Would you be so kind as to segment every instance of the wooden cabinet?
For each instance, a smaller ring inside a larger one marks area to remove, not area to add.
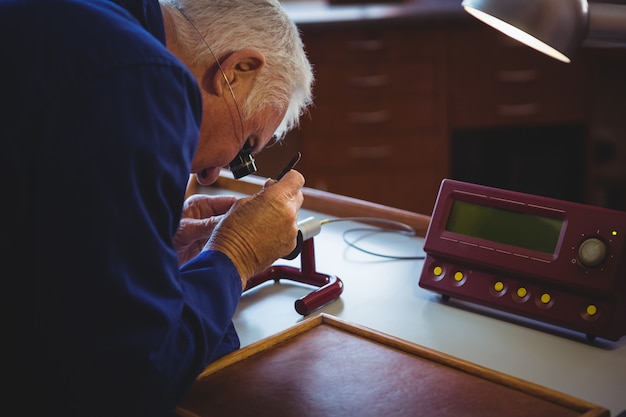
[[[592,70],[594,66],[593,54],[583,49],[571,64],[561,63],[514,41],[472,18],[458,16],[448,19],[392,19],[305,25],[300,27],[305,45],[315,72],[314,105],[302,119],[300,128],[288,134],[284,145],[265,150],[257,159],[261,175],[274,176],[296,151],[302,151],[302,159],[297,168],[306,176],[306,186],[425,214],[431,214],[441,180],[447,177],[577,201],[590,202],[591,145],[589,140],[593,100]],[[458,173],[464,170],[473,174],[466,178]]]
[[[509,126],[585,123],[589,113],[587,108],[588,94],[587,60],[584,55],[577,56],[573,63],[566,64],[546,56],[516,41],[477,21],[470,21],[463,24],[452,26],[446,31],[449,109],[451,129],[462,129]]]
[[[364,25],[302,28],[303,39],[316,74],[315,103],[308,116],[303,117],[300,130],[290,133],[285,141],[292,147],[280,150],[282,154],[292,152],[294,148],[301,150],[303,157],[297,168],[306,176],[306,186],[426,214],[431,213],[440,183],[448,171],[447,144],[445,130],[442,78],[443,53],[441,29],[435,25],[390,25],[370,24]],[[275,160],[280,152],[272,150],[261,154],[259,158],[269,157],[270,152]],[[286,161],[289,157],[280,155],[280,159]]]
[[[605,48],[593,51],[592,70],[592,105],[590,129],[590,141],[591,149],[588,169],[589,203],[626,211],[626,84],[624,80],[626,73],[626,48]]]
[[[515,41],[492,28],[474,19],[458,25],[450,26],[446,33],[447,90],[450,140],[451,177],[459,180],[577,202],[586,202],[586,173],[588,162],[588,128],[590,93],[588,58],[583,50],[570,64],[560,62]]]

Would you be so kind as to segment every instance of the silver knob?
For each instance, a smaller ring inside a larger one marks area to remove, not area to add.
[[[605,260],[607,252],[607,247],[604,242],[597,238],[589,238],[582,242],[579,248],[578,253],[578,257],[580,262],[584,265],[588,267],[595,267],[601,264]]]

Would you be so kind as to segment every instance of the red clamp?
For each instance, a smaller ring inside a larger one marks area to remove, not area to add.
[[[309,314],[313,311],[337,299],[341,294],[343,290],[343,282],[337,277],[333,275],[323,274],[315,271],[315,259],[313,238],[302,241],[301,264],[301,268],[286,266],[273,266],[264,271],[250,278],[247,282],[244,292],[265,282],[271,280],[277,282],[281,279],[286,279],[318,287],[317,289],[295,301],[295,308],[298,313],[304,316]]]

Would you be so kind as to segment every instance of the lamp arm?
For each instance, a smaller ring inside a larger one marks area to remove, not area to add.
[[[602,47],[603,46],[626,47],[626,5],[603,3],[589,3],[589,23],[588,34],[584,43]]]

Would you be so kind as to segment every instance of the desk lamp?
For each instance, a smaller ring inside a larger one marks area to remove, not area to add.
[[[463,0],[462,5],[468,13],[505,34],[545,54],[563,62],[569,63],[584,40],[602,46],[620,45],[626,47],[626,4],[590,3],[586,0]]]

